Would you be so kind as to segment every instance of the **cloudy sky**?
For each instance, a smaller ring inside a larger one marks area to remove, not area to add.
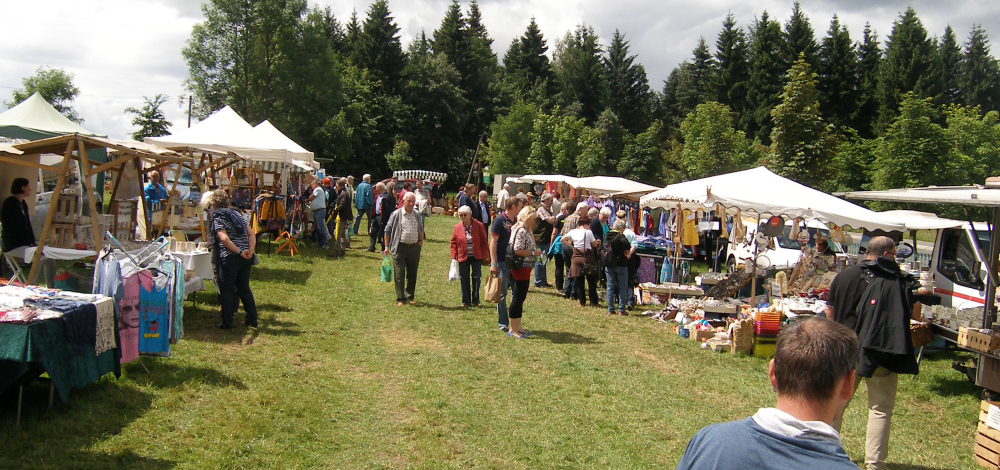
[[[142,105],[142,97],[163,94],[171,96],[164,110],[175,126],[186,126],[186,106],[179,103],[188,69],[180,53],[195,23],[202,21],[201,0],[8,0],[1,11],[4,19],[4,53],[0,55],[0,102],[9,101],[11,91],[40,66],[59,68],[73,74],[80,93],[74,105],[90,131],[123,139],[135,129],[125,107]],[[659,90],[672,69],[688,57],[701,36],[713,45],[725,16],[731,11],[743,27],[765,11],[783,23],[790,14],[793,2],[773,0],[702,0],[698,2],[669,0],[480,0],[484,21],[494,42],[493,49],[501,58],[511,40],[523,33],[532,15],[536,18],[552,50],[556,39],[582,22],[592,26],[606,44],[616,28],[623,32],[646,70],[653,88]],[[992,37],[1000,37],[1000,2],[964,0],[939,1],[935,0],[802,0],[801,4],[820,40],[835,13],[849,29],[853,40],[859,39],[865,22],[870,22],[883,42],[895,19],[908,6],[913,6],[930,34],[940,36],[949,23],[964,43],[973,24],[981,24]],[[451,0],[390,0],[390,8],[400,29],[404,46],[423,29],[429,36],[439,24]],[[370,3],[366,0],[309,0],[311,4],[330,5],[338,19],[344,22],[355,8],[363,19]],[[998,55],[999,47],[993,46],[993,55]],[[469,1],[460,0],[464,9]]]

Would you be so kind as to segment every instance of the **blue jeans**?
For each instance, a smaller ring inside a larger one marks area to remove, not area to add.
[[[501,287],[501,295],[500,302],[497,303],[498,325],[501,328],[506,328],[509,326],[509,322],[506,302],[507,302],[508,291],[510,287],[510,272],[506,265],[503,261],[498,262],[499,274],[502,282]]]
[[[467,260],[459,263],[459,270],[462,295],[462,304],[467,305],[477,305],[481,302],[479,294],[481,279],[482,261],[469,256]]]
[[[535,265],[534,276],[535,274],[534,283],[535,287],[540,287],[547,284],[547,276],[545,263],[541,262],[536,262]],[[549,244],[536,244],[536,248],[543,252],[543,259],[544,261],[549,248]]]
[[[327,229],[325,218],[326,218],[326,209],[321,209],[319,210],[313,211],[314,230],[317,234],[317,244],[322,247],[326,247],[328,242],[329,236]]]
[[[368,219],[368,230],[370,233],[372,222],[372,218],[373,210],[371,207],[366,209],[358,209],[357,217],[355,220],[353,229],[355,234],[359,234],[359,229],[361,221],[362,215],[367,215]]]
[[[569,277],[569,273],[571,265],[570,261],[573,253],[572,249],[566,248],[565,245],[561,247],[563,257],[563,261],[565,269],[565,275],[564,296],[568,298],[574,298],[574,283],[573,279]]]
[[[628,280],[628,268],[624,266],[606,267],[607,293],[606,291],[608,311],[615,312],[615,299],[617,296],[619,312],[625,312],[628,299],[628,291],[629,287]]]

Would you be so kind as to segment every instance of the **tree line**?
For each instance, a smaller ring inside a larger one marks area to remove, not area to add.
[[[804,184],[828,191],[982,182],[986,176],[1000,174],[1000,66],[991,53],[987,32],[974,24],[963,42],[949,25],[939,37],[928,33],[912,7],[899,14],[883,44],[868,24],[856,40],[834,15],[825,35],[818,40],[809,19],[796,2],[783,24],[765,12],[741,26],[733,13],[724,18],[713,49],[702,37],[689,59],[676,66],[659,91],[653,89],[624,32],[615,31],[606,47],[590,25],[579,25],[550,44],[534,19],[498,58],[476,0],[465,7],[453,0],[434,32],[421,31],[404,49],[398,24],[385,0],[374,1],[361,19],[356,12],[342,22],[328,7],[308,7],[306,0],[211,0],[202,6],[205,20],[195,26],[182,52],[190,71],[185,84],[194,97],[193,116],[202,118],[228,104],[251,124],[266,119],[317,155],[332,174],[386,174],[392,169],[415,168],[449,172],[454,184],[463,182],[476,154],[492,173],[559,173],[578,176],[615,175],[659,185],[763,165]],[[141,110],[131,109],[141,136],[166,132],[159,106],[167,99],[158,95]]]

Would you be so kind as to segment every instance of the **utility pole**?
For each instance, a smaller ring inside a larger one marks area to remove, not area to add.
[[[188,114],[188,126],[186,127],[190,128],[191,127],[192,113],[192,97],[190,94],[188,98],[189,103]]]

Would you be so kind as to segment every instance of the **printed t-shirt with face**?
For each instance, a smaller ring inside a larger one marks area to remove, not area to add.
[[[497,245],[497,256],[500,262],[503,262],[506,248],[509,244],[510,236],[510,230],[514,223],[512,220],[507,217],[506,212],[501,212],[492,223],[490,233],[498,235]]]

